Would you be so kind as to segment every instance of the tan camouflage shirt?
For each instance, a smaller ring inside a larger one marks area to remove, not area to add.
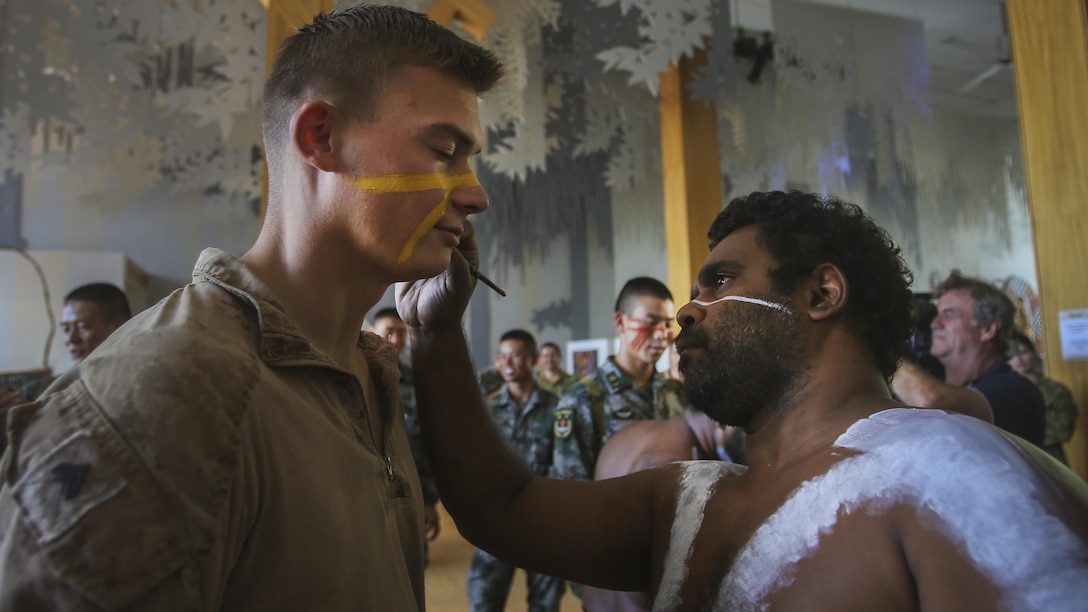
[[[423,609],[423,520],[418,481],[403,428],[397,388],[398,372],[393,347],[369,333],[358,340],[385,406],[387,431],[382,440],[372,438],[360,383],[304,338],[267,288],[232,256],[210,248],[200,256],[190,284],[130,321],[81,364],[64,375],[36,402],[14,408],[9,418],[10,446],[0,470],[0,610],[375,610]]]

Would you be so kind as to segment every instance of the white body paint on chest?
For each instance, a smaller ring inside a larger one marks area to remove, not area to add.
[[[930,512],[941,521],[938,526],[1004,593],[1002,608],[1013,610],[1074,610],[1088,602],[1088,552],[1074,534],[1039,503],[1034,492],[1047,485],[1023,459],[1016,448],[998,432],[968,417],[954,416],[935,410],[893,409],[857,422],[837,440],[835,446],[862,453],[841,461],[823,475],[802,484],[772,516],[765,521],[739,553],[721,585],[714,610],[766,610],[768,596],[792,583],[794,564],[816,552],[821,536],[832,532],[840,511],[877,513],[896,504],[907,503]],[[685,468],[662,579],[653,608],[656,612],[678,609],[694,540],[702,524],[704,507],[716,482],[726,474],[693,465]]]
[[[678,502],[670,534],[669,547],[666,555],[662,577],[653,606],[653,610],[665,610],[676,608],[680,601],[680,589],[687,577],[689,562],[695,537],[702,525],[705,506],[722,477],[746,473],[747,467],[716,461],[691,461],[684,463],[678,489]]]

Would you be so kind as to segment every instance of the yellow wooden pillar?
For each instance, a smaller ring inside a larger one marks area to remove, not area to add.
[[[334,6],[332,0],[259,0],[267,10],[266,57],[266,76],[270,72],[276,52],[281,41],[294,32],[301,26],[312,21],[314,16],[321,12],[330,12]],[[267,167],[263,165],[262,178],[262,196],[260,222],[263,223],[268,201]]]
[[[1072,469],[1083,478],[1088,478],[1088,361],[1069,361],[1062,359],[1058,311],[1088,308],[1088,275],[1085,268],[1088,263],[1088,30],[1085,0],[1008,0],[1007,5],[1022,139],[1035,246],[1048,376],[1069,386],[1081,411],[1076,437],[1066,448]]]
[[[332,0],[259,0],[268,12],[266,46],[266,75],[271,68],[278,45],[286,37],[294,32],[301,26],[312,21],[314,16],[321,12],[328,12],[332,10],[333,4]]]
[[[687,88],[699,66],[705,62],[705,51],[698,51],[694,58],[684,58],[671,70],[660,74],[660,110],[664,196],[666,249],[668,265],[668,284],[678,307],[687,303],[697,273],[708,253],[707,232],[712,221],[722,208],[722,185],[718,144],[718,120],[715,104],[692,100]]]
[[[432,20],[441,25],[446,26],[455,21],[461,25],[478,39],[481,41],[496,17],[496,12],[481,0],[435,0],[428,10],[428,15]]]

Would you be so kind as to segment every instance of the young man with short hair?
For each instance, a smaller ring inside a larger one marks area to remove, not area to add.
[[[519,456],[534,474],[545,475],[550,467],[553,449],[552,418],[558,399],[555,395],[540,388],[532,375],[537,356],[536,342],[532,334],[520,328],[504,332],[500,339],[494,367],[503,380],[502,386],[487,396],[486,402],[497,426]],[[471,563],[467,585],[472,612],[502,612],[505,608],[516,567],[477,549]],[[565,587],[564,580],[529,570],[526,576],[527,584],[528,609],[537,612],[558,612]]]
[[[65,296],[60,325],[66,347],[74,365],[81,362],[123,324],[131,318],[131,311],[126,295],[121,289],[110,283],[94,283],[77,287]]]
[[[683,414],[687,404],[682,385],[656,371],[656,364],[673,339],[675,316],[672,295],[664,284],[650,277],[636,277],[625,283],[615,302],[614,325],[620,341],[619,351],[608,359],[592,374],[570,387],[561,399],[555,414],[555,456],[551,475],[555,478],[592,480],[597,454],[610,436],[631,423],[651,419],[663,420]]]
[[[0,495],[0,609],[423,610],[423,578],[423,503],[401,416],[395,351],[386,341],[361,331],[365,315],[393,282],[432,276],[447,268],[472,215],[489,205],[470,165],[483,140],[476,101],[502,74],[493,55],[415,12],[398,8],[362,5],[319,16],[282,42],[265,86],[263,129],[269,173],[269,206],[256,244],[239,259],[213,248],[201,253],[190,284],[135,318],[35,403],[13,409],[8,420],[11,438]]]

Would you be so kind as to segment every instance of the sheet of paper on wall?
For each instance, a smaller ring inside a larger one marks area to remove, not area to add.
[[[1088,309],[1069,310],[1059,311],[1059,326],[1063,360],[1083,360],[1088,359]]]

